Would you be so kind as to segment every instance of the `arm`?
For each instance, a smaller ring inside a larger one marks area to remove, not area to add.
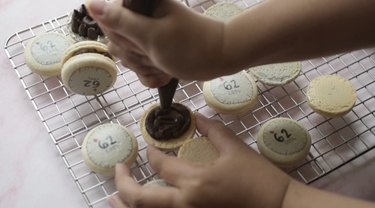
[[[121,0],[110,3],[98,0],[90,0],[88,4],[88,9],[92,17],[96,19],[111,41],[109,45],[111,53],[120,58],[123,64],[135,71],[146,86],[157,87],[165,84],[169,77],[173,76],[186,80],[207,80],[225,75],[232,74],[242,69],[252,66],[270,63],[304,59],[336,53],[375,45],[375,0],[268,0],[250,9],[227,23],[219,22],[199,14],[175,1],[162,0],[153,17],[149,18],[134,13],[121,7]]]
[[[356,207],[357,208],[374,208],[375,204],[351,198],[346,197],[332,193],[327,192],[307,186],[296,181],[291,181],[289,185],[283,201],[282,208],[327,208],[331,207],[350,208]]]
[[[148,156],[151,167],[164,179],[174,187],[142,187],[134,181],[128,168],[123,165],[116,166],[116,172],[115,181],[119,194],[109,199],[111,206],[117,208],[128,207],[155,207],[159,208],[170,207],[203,208],[211,207],[222,208],[233,207],[240,208],[257,207],[268,208],[329,208],[333,207],[350,208],[374,208],[375,205],[362,201],[348,198],[309,187],[294,180],[251,149],[222,124],[216,121],[210,120],[197,114],[197,129],[210,140],[220,153],[220,157],[212,163],[203,165],[189,162],[165,154],[155,148],[149,147]]]
[[[227,61],[231,67],[240,68],[269,63],[299,60],[338,53],[361,48],[375,46],[375,1],[369,0],[329,0],[267,0],[251,9],[234,19],[226,25],[223,57],[227,57]]]

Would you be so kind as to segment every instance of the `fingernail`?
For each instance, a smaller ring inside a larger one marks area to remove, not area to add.
[[[107,200],[107,201],[112,208],[115,208],[116,206],[116,202],[114,198],[114,196],[110,196]]]
[[[196,118],[196,120],[203,120],[208,118],[206,117],[202,114],[198,112],[194,112],[194,114]]]
[[[194,112],[194,115],[198,117],[203,117],[203,115],[202,114],[198,112]]]
[[[125,165],[122,163],[117,163],[115,167],[116,172],[119,171],[121,171],[123,169]]]
[[[114,208],[118,207],[119,203],[118,202],[119,199],[117,195],[114,195],[110,196],[108,199],[107,197],[107,201],[112,208]]]
[[[94,15],[99,16],[103,16],[108,5],[105,1],[106,0],[89,0],[87,3],[89,9],[93,14]]]

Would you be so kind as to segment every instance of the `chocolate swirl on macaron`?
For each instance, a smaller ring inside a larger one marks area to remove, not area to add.
[[[163,111],[160,107],[156,108],[149,113],[146,118],[145,126],[148,133],[156,140],[168,140],[179,137],[185,133],[189,127],[191,122],[190,111],[184,106],[178,103],[173,103],[169,111]]]

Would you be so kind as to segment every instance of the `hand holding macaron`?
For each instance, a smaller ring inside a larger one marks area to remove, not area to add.
[[[165,180],[173,186],[167,187],[143,187],[136,182],[132,177],[128,168],[122,165],[117,165],[115,179],[119,194],[109,199],[109,201],[112,207],[153,207],[238,207],[280,207],[286,189],[291,179],[287,175],[260,156],[234,135],[235,134],[219,122],[208,119],[197,113],[196,118],[198,131],[203,135],[208,137],[208,139],[219,152],[219,158],[213,162],[206,164],[189,162],[185,160],[166,155],[152,146],[148,148],[148,156],[151,167]]]

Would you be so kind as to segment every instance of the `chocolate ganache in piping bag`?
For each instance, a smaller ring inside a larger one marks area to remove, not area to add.
[[[154,139],[159,140],[167,140],[177,138],[182,135],[187,131],[189,127],[191,122],[190,111],[184,106],[180,104],[176,103],[172,104],[173,99],[179,80],[173,77],[168,84],[159,88],[158,89],[160,100],[160,107],[153,110],[147,115],[145,125],[147,131]],[[135,12],[151,17],[160,0],[123,0],[123,6]]]

